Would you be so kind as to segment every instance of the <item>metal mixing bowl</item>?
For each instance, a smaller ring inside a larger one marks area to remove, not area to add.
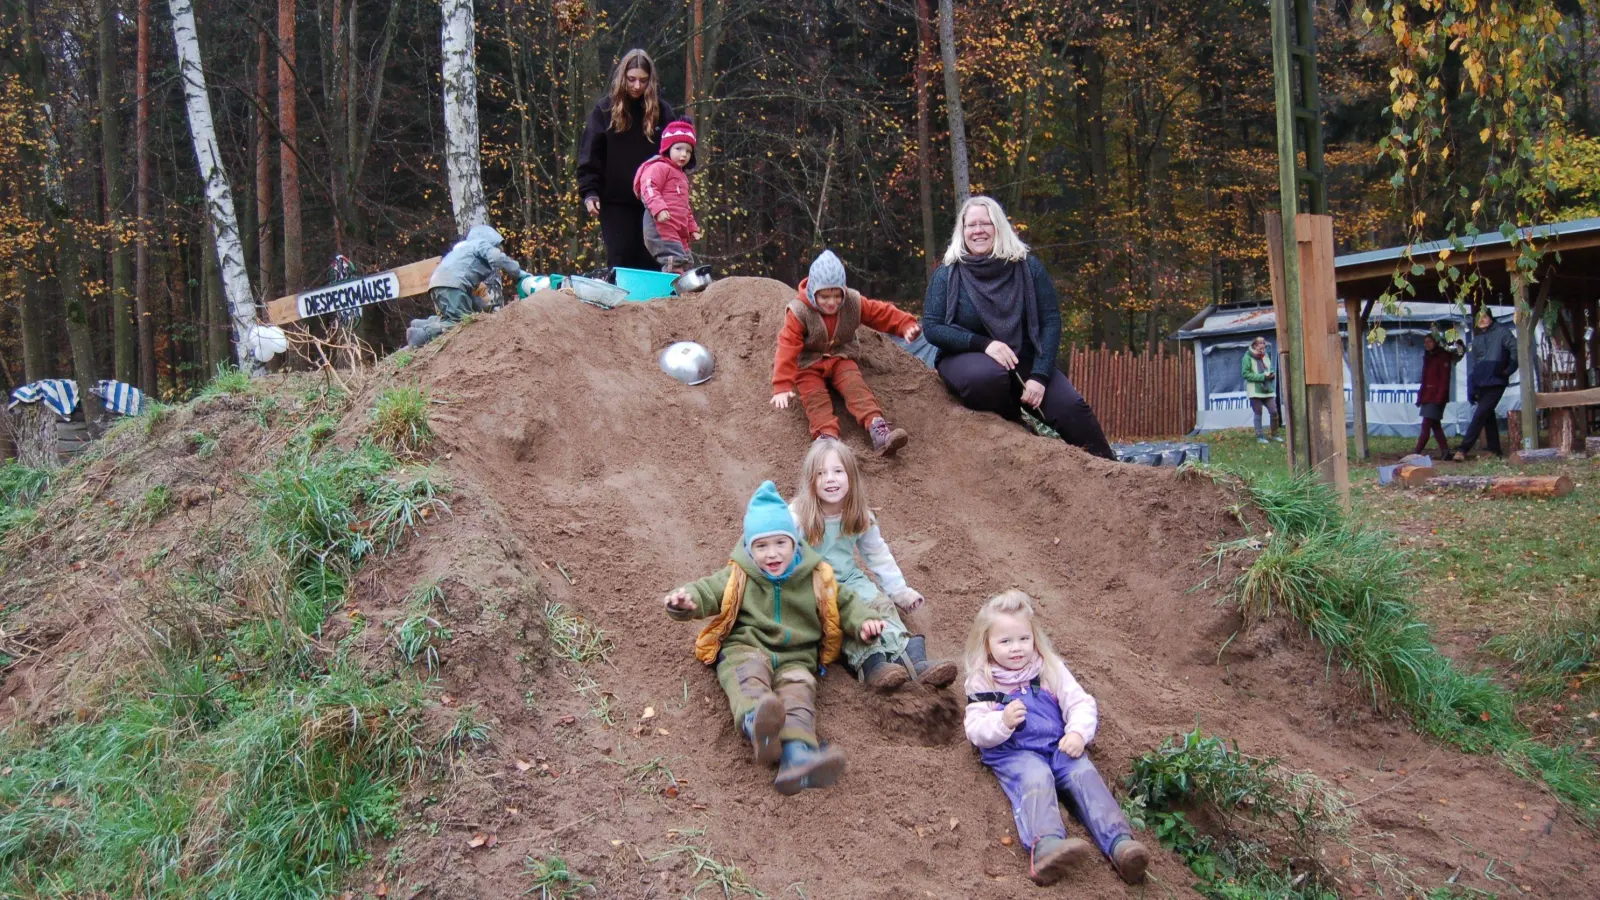
[[[659,364],[662,371],[687,385],[697,385],[711,379],[714,368],[714,360],[709,350],[696,342],[681,341],[672,344],[663,350],[659,358]]]
[[[680,295],[702,291],[712,283],[711,266],[700,266],[677,277],[673,282],[673,288]]]

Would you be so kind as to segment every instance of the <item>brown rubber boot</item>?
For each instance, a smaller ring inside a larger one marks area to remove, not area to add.
[[[942,689],[953,683],[959,674],[958,666],[954,662],[946,660],[927,660],[925,646],[926,638],[922,635],[912,635],[907,642],[906,654],[912,663],[916,678],[920,682]]]
[[[786,717],[786,708],[782,699],[775,694],[769,693],[763,696],[747,721],[746,732],[751,741],[755,760],[762,765],[771,765],[779,761],[783,748],[778,736]]]
[[[883,418],[879,417],[870,424],[868,430],[872,440],[874,452],[881,456],[892,456],[908,442],[910,435],[903,429],[894,427]]]
[[[1113,849],[1112,862],[1117,872],[1124,882],[1130,884],[1138,884],[1144,880],[1150,857],[1148,849],[1140,842],[1131,838],[1127,838],[1118,842]]]
[[[862,680],[879,693],[890,693],[899,689],[911,680],[911,674],[904,665],[887,660],[883,654],[872,654],[863,664],[861,671]]]
[[[1031,852],[1029,876],[1036,884],[1043,886],[1054,884],[1066,875],[1068,871],[1087,860],[1094,851],[1083,839],[1046,837],[1039,840]]]

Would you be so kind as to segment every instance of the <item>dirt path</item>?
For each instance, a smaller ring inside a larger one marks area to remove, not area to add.
[[[726,562],[746,498],[767,477],[788,495],[808,440],[803,413],[768,408],[772,343],[789,290],[771,280],[730,278],[701,296],[600,312],[556,293],[538,295],[466,328],[407,369],[445,404],[435,416],[449,472],[470,499],[457,504],[452,527],[428,536],[406,566],[472,577],[483,566],[539,572],[545,593],[601,625],[616,644],[608,664],[544,666],[525,695],[510,647],[451,645],[443,669],[447,691],[483,704],[500,732],[495,748],[431,814],[443,839],[414,843],[405,879],[429,882],[423,897],[510,896],[528,887],[521,860],[556,849],[606,897],[681,897],[704,880],[685,845],[743,869],[770,897],[1034,897],[1020,848],[1001,844],[1012,829],[1008,804],[959,732],[955,698],[913,693],[897,706],[867,694],[840,669],[820,689],[820,731],[849,752],[849,770],[835,789],[782,799],[736,737],[714,678],[690,654],[694,629],[663,616],[659,595]],[[1487,867],[1542,897],[1584,896],[1600,853],[1541,790],[1486,760],[1432,747],[1399,722],[1378,717],[1312,646],[1269,633],[1238,637],[1218,656],[1239,622],[1210,589],[1194,591],[1207,542],[1239,533],[1218,490],[1165,472],[1109,463],[952,404],[929,369],[875,336],[861,364],[891,419],[910,430],[913,442],[895,461],[867,460],[869,495],[910,582],[930,598],[913,623],[929,632],[932,652],[955,657],[977,606],[991,593],[1015,585],[1038,597],[1046,625],[1078,677],[1099,700],[1103,720],[1094,758],[1109,782],[1119,786],[1131,758],[1195,724],[1337,782],[1360,802],[1362,847],[1405,857],[1419,883],[1438,886],[1459,869],[1458,882],[1511,896],[1518,891],[1481,875]],[[679,338],[704,342],[718,359],[715,379],[685,388],[656,370],[656,353]],[[1084,898],[1140,896],[1098,863],[1057,894]],[[1161,852],[1147,896],[1192,896],[1182,864]],[[497,834],[497,849],[468,850],[465,840],[480,829]],[[1345,868],[1356,885],[1383,863],[1357,858]],[[617,728],[589,713],[609,690]],[[515,759],[543,762],[556,777],[515,769]],[[680,780],[670,798],[654,759]],[[849,423],[844,438],[860,449],[867,439]]]

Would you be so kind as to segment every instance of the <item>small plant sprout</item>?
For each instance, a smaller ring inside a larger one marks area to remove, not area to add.
[[[612,645],[601,629],[568,610],[559,602],[547,601],[544,608],[544,615],[547,637],[557,656],[579,664],[606,660]]]
[[[207,459],[214,455],[220,447],[220,442],[216,436],[204,431],[194,431],[188,437],[188,444],[196,456],[201,459]]]
[[[398,654],[410,665],[423,661],[430,673],[437,672],[439,665],[438,646],[452,638],[452,633],[431,614],[435,606],[444,606],[444,593],[437,581],[428,581],[413,591],[409,603],[410,613],[395,629],[393,640]]]
[[[440,741],[440,751],[464,751],[470,747],[486,743],[490,738],[491,730],[488,724],[478,718],[478,709],[475,705],[458,711],[456,718],[451,727]]]
[[[711,888],[717,888],[723,898],[746,897],[764,900],[769,896],[751,884],[748,877],[741,868],[723,863],[710,856],[696,846],[686,844],[665,851],[649,860],[655,862],[678,855],[688,855],[694,866],[691,877],[704,877],[695,887],[692,896],[698,896],[699,892]]]
[[[374,410],[373,437],[379,444],[397,452],[417,453],[431,445],[435,436],[428,419],[430,401],[425,391],[415,385],[385,389],[379,396]]]
[[[521,896],[530,896],[540,900],[570,900],[579,896],[586,891],[593,892],[593,883],[580,878],[570,870],[567,863],[561,856],[553,854],[544,858],[526,857],[524,865],[524,874],[530,878],[530,888]]]

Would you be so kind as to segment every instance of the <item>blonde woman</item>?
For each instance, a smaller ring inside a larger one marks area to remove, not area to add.
[[[927,659],[925,636],[910,632],[899,613],[920,608],[925,600],[919,592],[909,587],[869,508],[856,454],[838,439],[824,438],[815,441],[803,461],[796,499],[788,505],[803,538],[833,569],[838,583],[854,592],[885,625],[875,641],[865,642],[846,634],[842,652],[848,667],[875,690],[891,693],[913,679],[941,689],[953,683],[959,672],[954,662]],[[858,557],[878,580],[875,584],[858,563]]]
[[[1019,422],[1024,404],[1068,442],[1107,459],[1115,458],[1093,410],[1056,365],[1062,329],[1058,294],[1044,266],[1015,233],[998,203],[986,196],[974,196],[962,205],[943,263],[934,273],[924,298],[923,327],[927,340],[939,350],[936,368],[949,389],[969,408],[996,413]]]
[[[1085,751],[1096,735],[1098,718],[1096,701],[1079,685],[1037,623],[1030,597],[1013,589],[989,599],[980,610],[971,629],[964,654],[967,700],[965,728],[969,740],[980,749],[981,760],[996,776],[1011,803],[1021,843],[1030,850],[1030,878],[1042,885],[1056,882],[1093,853],[1082,839],[1068,839],[1057,796],[1061,792],[1101,852],[1110,858],[1120,877],[1130,885],[1143,880],[1150,852],[1132,837],[1129,823]]]
[[[634,49],[625,53],[614,70],[608,93],[597,101],[589,115],[580,145],[577,172],[579,191],[589,215],[599,217],[608,266],[655,270],[660,268],[644,242],[643,231],[644,204],[634,195],[634,180],[639,166],[656,154],[662,127],[676,118],[672,106],[659,96],[659,82],[655,64],[646,50]]]

